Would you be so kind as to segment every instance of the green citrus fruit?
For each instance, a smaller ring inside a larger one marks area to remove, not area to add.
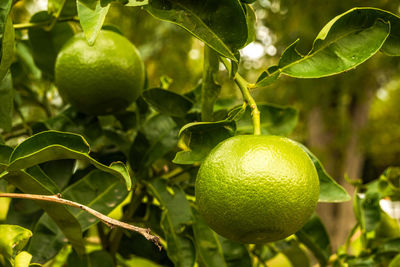
[[[126,38],[114,32],[102,30],[99,34],[94,46],[89,46],[83,34],[83,33],[76,35],[65,44],[58,55],[55,68],[55,82],[63,99],[68,102],[78,110],[86,114],[101,115],[113,113],[123,110],[136,100],[141,93],[144,83],[144,66],[136,47]]]
[[[306,222],[314,211],[319,197],[319,182],[318,175],[313,163],[307,154],[292,140],[277,136],[256,136],[244,135],[230,138],[217,145],[206,158],[200,167],[197,177],[195,187],[196,202],[200,213],[211,228],[221,235],[232,240],[244,243],[263,243],[282,239],[298,231]]]

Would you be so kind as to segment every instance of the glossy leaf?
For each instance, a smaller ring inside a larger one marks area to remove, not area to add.
[[[109,5],[102,7],[99,0],[90,2],[95,2],[95,8],[93,9],[82,3],[84,1],[80,0],[77,3],[78,14],[82,28],[84,32],[89,45],[93,45],[94,44],[101,29],[103,25],[104,21],[109,9]]]
[[[94,170],[64,190],[61,194],[63,198],[68,199],[87,206],[103,214],[108,214],[125,199],[128,193],[123,183],[110,174],[102,172],[98,170]],[[58,227],[57,228],[46,213],[40,219],[36,227],[30,246],[30,251],[38,262],[44,262],[52,258],[65,243],[64,236]],[[79,222],[84,232],[99,220],[83,210],[77,209],[71,209],[71,212]]]
[[[3,172],[6,168],[9,162],[9,158],[13,151],[14,150],[10,147],[5,145],[1,145],[0,143],[0,173]]]
[[[172,187],[168,191],[166,181],[161,179],[157,179],[147,186],[160,203],[163,209],[161,221],[161,226],[164,232],[168,248],[167,253],[172,262],[177,266],[193,266],[195,258],[195,252],[192,241],[183,235],[182,233],[187,225],[192,223],[193,219],[189,202],[187,201],[185,192],[177,186]]]
[[[157,18],[171,22],[182,27],[216,51],[225,57],[229,58],[234,61],[237,61],[234,54],[236,50],[242,47],[246,43],[248,35],[246,21],[246,16],[239,0],[210,0],[200,1],[194,0],[186,1],[180,0],[176,1],[164,0],[153,0],[145,7],[148,12]]]
[[[355,67],[371,57],[380,49],[388,36],[390,31],[390,24],[379,20],[375,24],[368,28],[362,30],[354,29],[348,25],[343,25],[348,29],[352,29],[351,33],[346,31],[346,35],[332,39],[319,39],[324,36],[319,35],[313,49],[308,55],[304,56],[300,55],[295,49],[295,44],[285,51],[281,58],[279,65],[283,74],[299,78],[317,78],[337,74]]]
[[[66,41],[71,38],[74,34],[72,27],[66,22],[59,22],[54,25],[51,30],[46,30],[42,28],[30,28],[28,31],[29,40],[31,44],[33,53],[33,57],[36,64],[45,74],[52,78],[54,77],[54,71],[55,63],[58,53]],[[46,11],[42,11],[37,13],[31,18],[31,22],[35,23],[43,21],[47,21],[51,19],[51,17]]]
[[[259,103],[261,104],[257,104],[259,110],[261,114],[261,131],[263,135],[282,135],[286,136],[292,132],[296,125],[298,120],[298,112],[295,108],[282,106],[271,104],[263,104]],[[242,117],[237,120],[237,132],[240,134],[249,134],[253,133],[253,128],[251,114],[251,108],[246,106],[246,110]]]
[[[158,88],[153,88],[144,91],[142,95],[146,102],[147,102],[159,112],[166,115],[170,116],[179,117],[185,117],[188,111],[192,108],[193,104],[191,100],[181,95],[164,89]]]
[[[218,235],[212,230],[209,227],[202,218],[194,206],[192,210],[194,217],[193,226],[194,240],[198,256],[203,266],[214,267],[222,267],[227,266],[224,258],[222,248],[220,244],[218,239]]]
[[[129,156],[129,162],[134,171],[141,171],[150,166],[158,159],[162,157],[176,147],[178,140],[178,128],[172,117],[160,114],[149,119],[143,126],[132,145]]]
[[[8,167],[8,171],[13,171],[26,168],[48,161],[63,159],[78,159],[90,162],[92,164],[97,168],[105,172],[107,172],[125,181],[128,191],[131,187],[131,179],[125,165],[120,162],[115,162],[108,166],[101,164],[89,156],[89,146],[84,138],[77,134],[54,131],[46,131],[34,135],[27,139],[15,148],[10,158],[10,163]]]
[[[256,16],[253,8],[249,5],[243,5],[246,15],[246,20],[248,35],[247,42],[246,40],[245,47],[248,43],[249,44],[254,41],[255,41],[256,37]]]
[[[349,201],[351,198],[347,191],[334,180],[333,180],[325,170],[321,163],[315,155],[311,153],[311,151],[302,144],[298,143],[299,146],[303,148],[303,149],[309,156],[313,162],[316,169],[319,177],[320,187],[320,191],[319,202],[342,202]]]
[[[10,131],[12,126],[12,119],[14,103],[14,91],[12,81],[11,72],[8,72],[5,76],[0,82],[0,129],[2,129],[5,131]]]
[[[5,258],[9,260],[15,257],[25,246],[29,240],[32,235],[31,231],[22,227],[15,225],[0,224],[0,255],[4,256]]]
[[[214,122],[204,122],[190,123],[186,125],[181,129],[179,134],[186,142],[190,150],[178,152],[173,160],[174,163],[179,164],[192,164],[197,162],[201,162],[216,145],[222,141],[234,135],[236,130],[236,126],[235,122],[230,120]]]
[[[258,81],[257,86],[265,86],[269,84],[268,80],[275,75],[282,73],[290,76],[302,78],[314,78],[332,75],[351,69],[362,63],[376,53],[379,49],[387,55],[396,56],[400,56],[400,44],[398,41],[400,37],[400,19],[398,16],[386,11],[374,8],[354,8],[332,19],[319,33],[314,42],[313,49],[305,56],[299,54],[295,48],[297,41],[287,48],[281,57],[278,68],[271,72],[266,76]]]
[[[67,261],[68,266],[81,267],[93,266],[100,267],[108,267],[115,266],[114,262],[113,264],[113,259],[109,253],[103,250],[96,250],[87,255],[83,257],[81,257],[75,253],[73,253],[69,254]]]
[[[322,222],[317,215],[313,215],[305,225],[296,234],[300,241],[307,246],[317,259],[321,266],[326,266],[329,260],[330,254],[331,256],[332,250],[328,234]]]
[[[6,179],[10,183],[14,185],[23,192],[30,194],[53,195],[60,193],[55,183],[41,171],[39,167],[35,166],[24,171],[15,171],[4,174],[2,178]],[[80,224],[67,207],[55,203],[40,201],[38,203],[46,212],[65,235],[78,253],[84,253],[84,247],[82,237],[82,233]]]
[[[400,266],[400,254],[399,254],[394,258],[393,259],[390,263],[388,267],[395,267]]]
[[[15,35],[12,21],[10,16],[5,22],[5,24],[3,28],[1,28],[2,26],[2,22],[1,7],[0,5],[0,80],[4,80],[3,79],[7,73],[10,66],[13,60],[14,54],[14,43]],[[6,3],[10,1],[6,0]]]

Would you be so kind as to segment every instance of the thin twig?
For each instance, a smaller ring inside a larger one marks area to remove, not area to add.
[[[33,194],[11,193],[0,193],[0,197],[18,198],[25,199],[44,201],[62,204],[81,209],[91,214],[99,219],[108,226],[112,228],[113,227],[118,227],[137,232],[143,236],[148,240],[152,242],[160,249],[162,248],[160,242],[160,238],[156,236],[150,234],[150,229],[143,228],[131,225],[111,218],[97,211],[79,203],[75,202],[65,199],[61,198],[61,194],[55,195],[39,195]]]

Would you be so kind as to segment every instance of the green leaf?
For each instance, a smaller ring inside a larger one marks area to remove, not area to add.
[[[251,43],[251,42],[255,41],[256,37],[256,16],[253,8],[249,5],[243,5],[245,10],[246,16],[246,22],[247,26],[248,36],[247,40],[244,46]]]
[[[257,105],[261,115],[261,131],[263,135],[283,135],[285,136],[291,133],[295,127],[298,121],[298,112],[295,108],[282,106],[271,104],[265,104],[261,103]],[[253,133],[253,129],[251,113],[251,108],[247,106],[245,112],[242,117],[237,120],[237,132],[240,134],[249,134]]]
[[[208,154],[217,144],[226,139],[233,136],[236,130],[236,125],[234,121],[228,120],[223,121],[215,122],[204,122],[190,123],[181,128],[179,135],[185,139],[188,147],[191,150],[178,152],[173,160],[174,163],[179,164],[191,164],[203,161]]]
[[[252,266],[250,255],[245,245],[243,244],[232,241],[219,235],[218,236],[218,240],[222,247],[223,253],[226,263],[228,267],[235,267]]]
[[[187,225],[192,223],[193,219],[189,203],[186,198],[186,194],[183,190],[176,186],[168,188],[165,180],[161,179],[156,179],[150,184],[148,184],[148,188],[161,204],[163,211],[161,221],[161,226],[164,232],[168,248],[167,253],[169,257],[175,266],[189,267],[193,266],[195,259],[195,252],[192,241],[186,237],[183,233]]]
[[[63,198],[85,205],[103,214],[108,214],[127,197],[128,193],[124,185],[120,181],[110,174],[102,172],[98,170],[94,170],[64,190],[61,194]],[[59,228],[55,226],[46,213],[40,219],[35,228],[34,234],[30,246],[30,251],[34,256],[35,260],[41,262],[45,262],[54,256],[65,243],[65,238]],[[80,209],[71,209],[71,212],[79,222],[84,232],[99,221],[98,219],[86,212]]]
[[[35,166],[24,171],[15,171],[4,174],[2,177],[22,191],[22,192],[30,194],[53,195],[60,193],[55,183],[41,171],[39,167]],[[85,249],[83,244],[81,227],[79,223],[66,206],[54,203],[42,201],[37,202],[46,212],[65,235],[78,253],[83,253]]]
[[[101,29],[109,9],[109,5],[102,7],[99,0],[90,2],[96,2],[96,6],[93,10],[84,4],[82,0],[78,0],[77,5],[78,14],[82,28],[84,32],[89,45],[93,45],[94,44]]]
[[[396,256],[390,263],[388,267],[396,267],[400,266],[400,254]]]
[[[5,131],[10,131],[12,126],[12,119],[14,103],[14,91],[12,81],[11,72],[8,72],[5,77],[4,77],[0,83],[0,129],[2,129]]]
[[[14,265],[14,267],[28,267],[30,266],[31,258],[32,260],[32,255],[25,251],[21,251],[15,258]]]
[[[234,61],[237,61],[234,54],[236,50],[242,47],[246,43],[248,36],[246,20],[246,16],[239,0],[206,0],[202,1],[192,0],[187,1],[179,0],[174,1],[168,0],[153,0],[144,8],[151,14],[157,18],[171,22],[182,27],[216,51],[225,57],[229,58]]]
[[[269,79],[275,75],[279,75],[281,72],[290,76],[302,78],[311,78],[322,77],[336,74],[353,68],[360,64],[376,53],[379,49],[386,54],[392,56],[400,56],[400,17],[391,13],[380,9],[365,7],[367,8],[354,8],[332,19],[319,33],[314,42],[313,49],[305,56],[299,54],[295,48],[297,41],[287,48],[282,56],[278,67],[272,72],[268,70],[269,75],[258,80],[257,87],[269,85]]]
[[[6,21],[4,27],[2,25],[2,14],[1,12],[2,10],[0,5],[0,80],[4,80],[3,79],[7,73],[10,66],[13,60],[14,54],[14,43],[15,35],[12,21],[10,16]],[[8,2],[12,2],[10,1],[5,1]]]
[[[66,41],[71,38],[74,34],[72,27],[66,22],[59,22],[54,25],[51,30],[46,30],[42,28],[35,27],[28,30],[29,39],[32,47],[33,57],[36,64],[43,72],[51,78],[55,77],[54,76],[54,71],[55,63],[58,53]],[[47,21],[51,19],[51,16],[45,11],[41,11],[32,16],[30,21],[35,23],[43,21]]]
[[[10,163],[8,167],[8,171],[13,171],[26,168],[48,161],[63,159],[77,159],[89,162],[102,171],[107,172],[125,181],[128,190],[130,190],[132,183],[129,173],[124,164],[120,162],[114,162],[109,166],[104,165],[89,156],[89,146],[86,141],[82,136],[76,134],[54,131],[45,131],[32,136],[23,142],[15,148],[10,158]]]
[[[129,156],[129,162],[134,171],[142,171],[176,147],[178,140],[178,127],[172,118],[163,114],[159,114],[150,118],[143,126],[132,145]]]
[[[4,37],[4,35],[6,24],[8,19],[12,4],[13,1],[11,0],[5,0],[0,3],[0,39],[1,41]]]
[[[325,170],[321,163],[315,155],[311,153],[311,151],[302,144],[298,143],[298,144],[309,156],[313,162],[316,169],[319,177],[320,187],[320,191],[319,202],[342,202],[349,201],[351,198],[347,191],[334,180],[333,180]]]
[[[12,259],[23,249],[29,240],[32,235],[31,231],[17,225],[13,225],[1,224],[0,227],[0,255],[4,256],[8,260]]]
[[[152,106],[159,112],[166,115],[176,117],[185,117],[188,111],[192,108],[193,104],[191,100],[179,94],[166,90],[159,88],[153,88],[144,91],[142,95],[146,102],[147,102]]]
[[[115,266],[113,259],[109,253],[103,250],[96,250],[87,255],[83,257],[81,257],[75,253],[73,253],[69,254],[67,261],[67,265],[69,266],[80,267],[94,266],[99,267],[108,267]]]
[[[310,260],[306,252],[300,247],[300,243],[296,240],[295,239],[292,239],[288,240],[282,240],[275,243],[275,245],[279,250],[282,253],[286,256],[293,266],[311,266],[310,264]]]
[[[329,260],[330,254],[331,256],[332,250],[328,234],[322,222],[319,217],[314,214],[304,226],[296,234],[300,241],[307,246],[317,259],[321,266],[326,266]]]
[[[340,26],[332,27],[332,35],[336,35],[336,39],[326,38],[329,36],[324,36],[318,35],[312,51],[308,55],[304,56],[300,55],[295,49],[295,45],[290,46],[293,49],[287,49],[281,58],[279,65],[281,72],[289,76],[300,78],[316,78],[328,76],[340,73],[355,67],[362,63],[378,52],[389,35],[390,29],[390,24],[379,20],[375,24],[367,28],[361,30],[358,28],[354,29],[354,25],[350,24],[340,25],[349,30],[344,34],[338,37],[335,31],[341,31]],[[322,40],[321,37],[327,37]]]
[[[224,258],[222,248],[218,240],[218,236],[213,230],[212,231],[199,214],[195,207],[192,207],[192,212],[194,216],[193,228],[194,238],[197,253],[200,260],[203,266],[214,267],[222,267],[227,266]]]
[[[400,252],[400,238],[397,238],[389,240],[381,245],[378,250],[378,253],[394,253],[399,254]]]
[[[11,147],[4,145],[0,144],[0,173],[1,173],[7,168],[9,161],[10,155],[12,154],[13,150]]]

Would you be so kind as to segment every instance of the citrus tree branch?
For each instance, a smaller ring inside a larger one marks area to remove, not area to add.
[[[249,105],[252,111],[251,113],[254,131],[254,135],[260,135],[261,133],[260,118],[260,112],[254,99],[251,95],[249,89],[251,87],[249,83],[238,73],[236,73],[234,77],[234,80],[238,86],[243,96],[244,101]]]
[[[148,240],[152,242],[161,250],[160,238],[156,236],[150,234],[150,229],[143,228],[132,225],[116,220],[105,215],[97,211],[79,203],[75,202],[65,199],[61,198],[61,194],[53,195],[38,195],[34,194],[12,193],[0,193],[0,197],[27,199],[33,200],[44,201],[62,204],[81,209],[91,214],[96,217],[108,226],[111,227],[118,227],[137,232],[143,236]]]
[[[219,57],[217,53],[206,45],[204,47],[204,56],[203,71],[201,93],[201,115],[202,121],[213,121],[213,110],[215,102],[219,94],[220,90],[220,85],[216,82],[217,76],[219,69]]]

